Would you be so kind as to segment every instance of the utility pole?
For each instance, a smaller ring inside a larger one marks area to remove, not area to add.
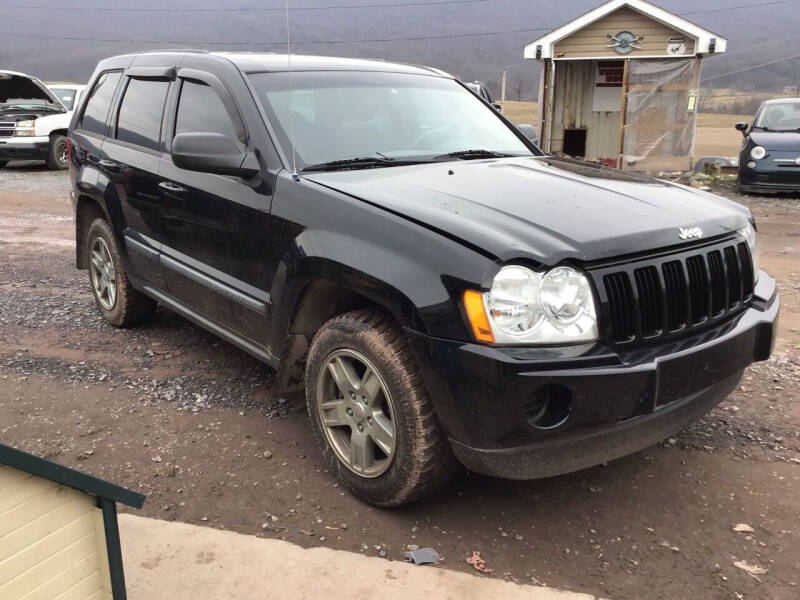
[[[506,89],[507,73],[508,67],[504,67],[502,74],[501,85],[501,102],[505,102],[506,98]]]

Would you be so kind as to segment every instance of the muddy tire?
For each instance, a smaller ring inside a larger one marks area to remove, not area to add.
[[[363,500],[378,506],[389,507],[404,505],[430,493],[448,482],[456,468],[456,460],[438,422],[414,356],[402,330],[389,315],[380,310],[362,309],[340,315],[326,322],[316,335],[310,347],[305,375],[307,407],[313,430],[327,462],[347,489]]]
[[[121,259],[116,240],[107,221],[102,218],[97,218],[91,223],[85,240],[87,251],[90,287],[97,306],[104,318],[117,327],[130,327],[150,320],[154,314],[157,302],[133,288]]]
[[[54,170],[64,170],[68,168],[67,147],[66,137],[59,134],[51,135],[48,155],[46,159],[46,164],[49,169]]]

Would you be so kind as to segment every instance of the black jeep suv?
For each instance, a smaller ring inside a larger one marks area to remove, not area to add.
[[[510,478],[541,478],[580,469],[631,453],[671,435],[715,406],[735,387],[746,365],[770,356],[779,306],[775,280],[758,268],[754,222],[746,208],[697,190],[575,161],[546,156],[485,101],[439,70],[384,62],[298,56],[204,52],[159,52],[114,57],[100,62],[69,131],[72,195],[76,217],[77,267],[87,269],[97,307],[110,322],[122,328],[147,320],[159,302],[276,368],[280,394],[305,389],[310,422],[326,459],[350,491],[381,507],[404,504],[445,483],[459,461],[473,471]]]

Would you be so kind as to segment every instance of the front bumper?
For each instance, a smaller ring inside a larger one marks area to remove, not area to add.
[[[39,136],[35,137],[20,137],[0,138],[0,161],[33,160],[43,160],[47,158],[49,151],[49,137],[45,136]]]
[[[739,184],[742,190],[757,193],[772,193],[800,191],[800,166],[794,163],[794,154],[791,162],[777,162],[766,159],[760,162],[756,169],[751,169],[746,166],[746,162],[740,163]]]
[[[457,458],[472,471],[514,479],[531,479],[557,475],[596,465],[638,451],[675,433],[710,410],[734,389],[746,365],[768,358],[772,350],[779,311],[779,300],[774,279],[762,271],[750,307],[719,326],[671,343],[618,352],[599,343],[583,347],[496,348],[476,344],[441,340],[408,332],[420,359],[422,371],[438,416]],[[545,385],[556,385],[569,391],[571,415],[563,424],[545,431],[529,424],[532,394]]]

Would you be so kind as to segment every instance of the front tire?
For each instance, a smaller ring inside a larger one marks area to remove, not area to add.
[[[90,286],[97,306],[104,318],[117,327],[129,327],[148,321],[154,314],[157,304],[154,300],[133,288],[121,259],[116,240],[107,221],[102,218],[97,218],[90,225],[86,238]]]
[[[388,507],[404,505],[432,492],[447,483],[455,470],[456,462],[449,444],[439,425],[413,353],[400,327],[383,310],[363,309],[339,315],[323,325],[316,335],[310,347],[305,374],[307,407],[313,430],[327,462],[345,486],[358,497],[377,506]]]
[[[48,155],[46,159],[46,164],[49,169],[54,170],[64,170],[68,168],[68,157],[66,136],[57,134],[51,136]]]

